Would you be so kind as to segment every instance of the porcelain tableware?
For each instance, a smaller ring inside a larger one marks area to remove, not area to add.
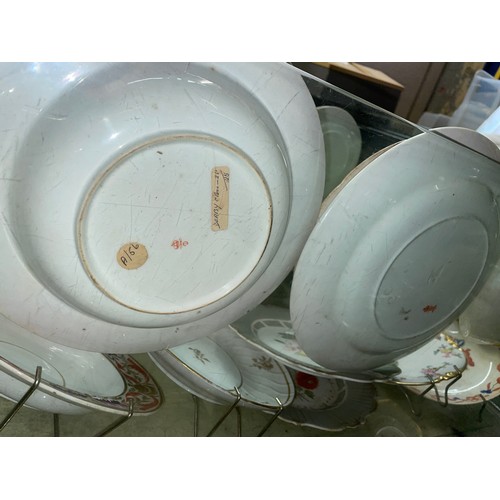
[[[90,351],[127,353],[152,351],[182,343],[217,330],[260,301],[280,283],[292,267],[318,213],[324,181],[324,150],[320,123],[312,98],[300,75],[287,64],[198,63],[22,64],[0,66],[2,82],[0,121],[6,130],[2,144],[2,240],[4,264],[0,274],[5,286],[0,302],[3,313],[25,328],[64,345]]]
[[[362,371],[391,363],[423,346],[464,310],[481,287],[498,257],[498,182],[493,161],[434,133],[428,132],[401,142],[383,152],[348,179],[326,203],[321,216],[306,244],[295,268],[290,300],[291,318],[297,341],[309,357],[319,364],[333,370]],[[479,179],[476,174],[480,169],[484,175]]]
[[[307,356],[295,339],[295,334],[292,327],[289,310],[284,308],[270,305],[260,305],[230,325],[239,336],[285,365],[293,369],[321,377],[331,377],[363,383],[371,383],[375,381],[381,381],[391,377],[386,371],[380,371],[376,370],[356,373],[345,373],[325,368],[315,362]]]
[[[467,359],[465,354],[454,339],[445,333],[440,333],[420,348],[412,353],[397,360],[396,363],[400,370],[400,373],[389,378],[389,382],[405,385],[426,385],[452,379],[462,373],[467,365]]]
[[[175,382],[193,394],[216,404],[233,404],[239,392],[241,396],[240,405],[262,410],[270,410],[291,404],[295,393],[292,380],[286,368],[278,362],[238,337],[232,329],[227,327],[210,335],[167,350],[149,353],[150,357],[161,370]]]
[[[127,415],[129,411],[129,399],[134,401],[133,415],[147,415],[158,409],[163,400],[159,387],[146,369],[130,355],[103,354],[81,351],[56,344],[29,332],[0,315],[0,396],[18,403],[34,382],[37,365],[42,368],[40,384],[28,400],[25,406],[35,409],[52,413],[65,414],[81,414],[96,410],[123,415]]]
[[[361,132],[354,118],[345,110],[336,106],[321,106],[317,108],[321,123],[325,145],[325,187],[323,196],[326,197],[344,178],[354,167],[358,164],[362,145]]]
[[[495,346],[490,346],[478,344],[467,340],[455,339],[461,347],[467,358],[467,367],[462,373],[460,378],[450,385],[447,392],[447,400],[449,404],[458,405],[466,405],[483,403],[486,400],[492,399],[500,395],[500,349]],[[446,388],[449,383],[445,381],[435,385],[436,390],[439,395],[439,400],[444,402],[445,396]],[[410,390],[418,394],[422,393],[426,388],[423,386],[409,386]],[[438,400],[435,391],[431,390],[424,395],[427,399]]]
[[[362,424],[367,416],[377,408],[375,384],[361,384],[356,382],[330,378],[319,377],[303,372],[290,369],[295,385],[296,396],[292,404],[283,410],[279,418],[285,421],[305,426],[330,431],[340,431],[347,428],[356,427]]]

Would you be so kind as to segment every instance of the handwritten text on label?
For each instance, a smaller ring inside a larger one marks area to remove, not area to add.
[[[131,242],[121,246],[116,255],[116,259],[119,265],[123,268],[128,270],[140,268],[148,259],[148,254],[147,250],[145,246],[139,243],[135,242]]]
[[[219,231],[228,229],[229,207],[229,180],[230,178],[229,167],[214,167],[211,172],[211,202],[211,227],[213,231]]]

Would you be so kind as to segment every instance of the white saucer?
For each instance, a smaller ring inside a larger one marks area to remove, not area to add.
[[[325,160],[326,168],[324,198],[331,192],[358,163],[361,151],[362,143],[360,130],[354,118],[344,109],[334,106],[321,106],[317,108],[322,128],[325,145]]]
[[[281,406],[288,406],[294,398],[293,382],[286,368],[243,340],[231,328],[227,327],[211,335],[173,348],[148,354],[157,366],[176,383],[192,394],[217,404],[233,404],[239,392],[241,396],[240,405],[262,410],[271,410]]]
[[[324,182],[324,148],[319,119],[311,96],[300,74],[291,65],[268,63],[195,63],[31,64],[0,65],[3,84],[16,90],[1,98],[0,121],[17,133],[6,132],[2,145],[1,203],[4,222],[2,234],[4,266],[0,270],[4,293],[0,297],[2,312],[19,324],[41,336],[78,349],[122,353],[147,352],[183,343],[217,330],[259,302],[283,280],[295,262],[318,214]]]
[[[291,319],[297,340],[308,356],[320,365],[335,370],[367,370],[390,363],[414,351],[431,339],[464,310],[487,276],[498,257],[498,207],[495,198],[500,191],[494,162],[429,131],[401,142],[375,158],[346,182],[329,201],[305,246],[295,269],[290,300]]]
[[[27,401],[26,406],[38,410],[60,414],[82,414],[92,410],[97,410],[124,415],[129,413],[129,399],[134,400],[133,415],[147,415],[159,408],[162,398],[159,388],[153,378],[135,359],[128,355],[102,354],[80,351],[50,342],[21,328],[0,315],[0,396],[15,402],[19,401],[34,382],[37,365],[42,368],[41,380],[37,388]]]
[[[435,386],[438,392],[440,401],[444,403],[447,384],[450,384],[448,391],[447,398],[449,404],[458,405],[466,405],[482,403],[486,400],[492,399],[500,395],[500,348],[493,346],[488,346],[475,343],[471,341],[465,341],[461,339],[456,339],[457,343],[465,353],[467,360],[467,366],[460,378],[451,385],[450,382],[444,381]],[[410,390],[418,394],[422,393],[426,388],[423,386],[409,386]],[[434,390],[430,390],[423,397],[434,400],[438,400]]]
[[[279,418],[287,422],[328,431],[341,431],[347,428],[357,427],[362,424],[367,416],[377,408],[375,384],[365,384],[337,379],[319,377],[303,372],[290,369],[295,385],[296,396],[292,404],[281,413]]]

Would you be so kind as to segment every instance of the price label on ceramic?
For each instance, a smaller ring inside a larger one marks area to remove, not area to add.
[[[229,189],[230,185],[229,181],[230,177],[229,167],[223,167],[214,167],[211,172],[211,227],[213,231],[219,231],[228,229],[229,207]]]
[[[117,252],[116,259],[119,265],[123,268],[129,270],[136,269],[142,266],[146,262],[148,258],[148,254],[147,250],[145,246],[139,243],[135,242],[131,242],[122,246]]]

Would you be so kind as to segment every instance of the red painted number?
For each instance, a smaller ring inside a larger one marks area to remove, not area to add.
[[[188,241],[184,241],[181,239],[177,239],[179,240],[173,240],[171,244],[172,247],[177,250],[182,248],[188,246]]]

